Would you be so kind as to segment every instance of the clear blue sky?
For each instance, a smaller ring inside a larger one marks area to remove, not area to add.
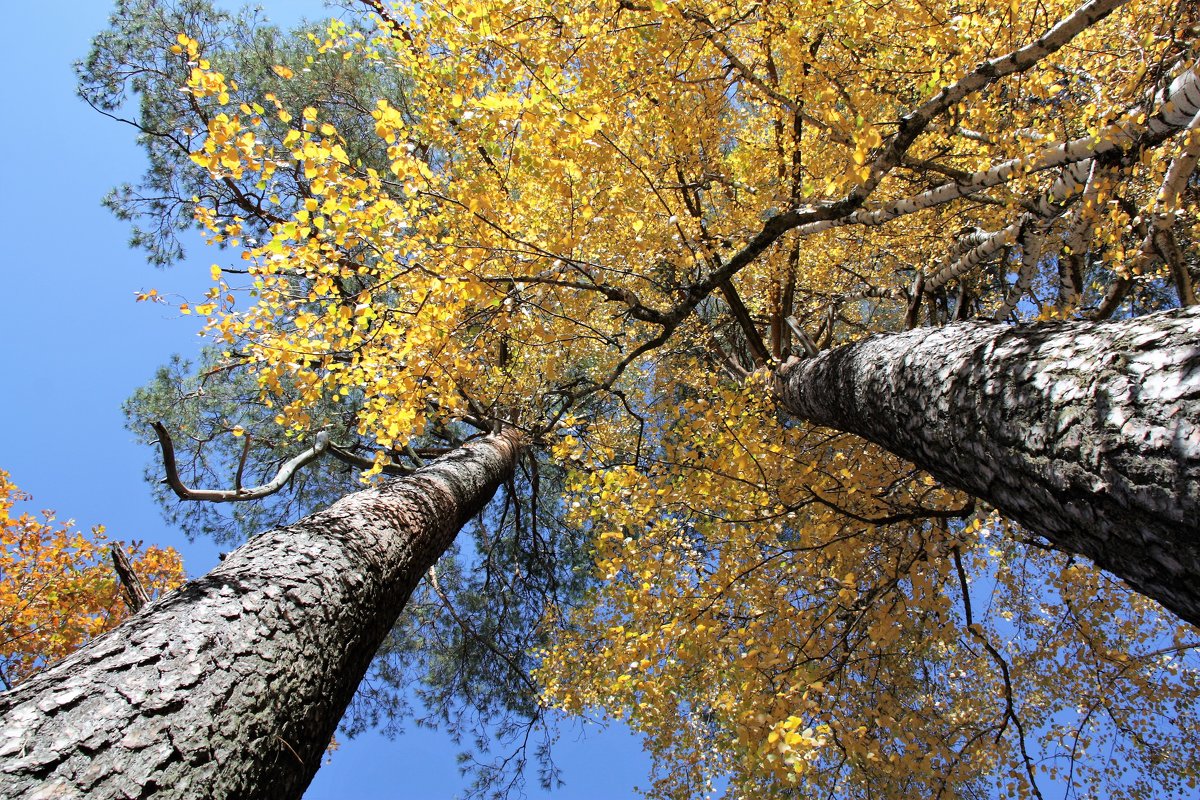
[[[222,254],[194,247],[185,264],[166,272],[148,267],[139,253],[127,249],[128,229],[99,205],[110,186],[139,176],[144,166],[131,129],[99,116],[74,96],[72,62],[85,56],[91,36],[105,25],[111,4],[102,0],[68,0],[60,3],[10,2],[4,14],[9,37],[1,51],[3,124],[0,128],[0,218],[2,222],[0,335],[5,359],[0,377],[0,467],[34,497],[36,508],[53,508],[86,528],[102,522],[114,537],[171,545],[182,551],[189,574],[202,574],[216,563],[216,548],[206,543],[190,544],[162,521],[140,474],[149,454],[124,428],[119,405],[171,355],[198,352],[197,323],[162,306],[134,303],[135,291],[151,287],[196,298],[207,282],[208,266]],[[456,747],[441,733],[412,730],[394,742],[373,733],[345,742],[305,795],[310,800],[455,797],[463,785],[455,763]],[[548,796],[571,800],[631,796],[634,785],[647,783],[648,760],[633,737],[619,726],[605,731],[594,727],[565,729],[557,754],[568,786]],[[316,0],[264,2],[268,14],[281,20],[324,15]],[[544,797],[533,780],[530,797]]]

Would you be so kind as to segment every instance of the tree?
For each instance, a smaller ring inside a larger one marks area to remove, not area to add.
[[[40,793],[63,797],[116,797],[151,794],[157,797],[297,797],[312,779],[328,741],[376,651],[412,591],[461,528],[483,506],[514,467],[522,437],[512,430],[468,445],[407,479],[352,495],[292,526],[266,533],[229,555],[215,570],[149,606],[112,632],[0,697],[5,720],[0,795],[16,798]]]
[[[347,154],[386,170],[383,142],[374,137],[373,98],[382,95],[400,103],[406,80],[389,64],[348,58],[330,46],[325,26],[307,24],[287,33],[274,28],[258,13],[225,14],[199,0],[179,3],[146,1],[119,4],[110,30],[97,38],[92,54],[79,66],[81,95],[92,105],[137,127],[150,156],[150,169],[137,186],[125,186],[108,200],[120,215],[143,219],[134,237],[156,263],[168,263],[182,251],[175,232],[191,222],[191,207],[202,198],[221,216],[240,217],[241,240],[265,239],[280,215],[295,212],[310,190],[304,171],[280,172],[268,199],[253,175],[212,183],[191,156],[209,125],[212,109],[179,91],[197,65],[178,39],[181,31],[193,33],[212,62],[240,76],[242,89],[230,89],[230,101],[253,109],[267,94],[297,109],[310,106],[327,111],[343,131],[358,131],[346,145]],[[409,697],[419,698],[419,722],[440,724],[461,740],[488,739],[497,747],[497,764],[524,764],[527,744],[552,736],[528,677],[530,648],[538,643],[542,609],[580,591],[586,573],[578,568],[586,556],[573,532],[556,530],[550,507],[538,503],[529,485],[548,490],[560,482],[560,470],[526,460],[485,524],[473,525],[437,566],[438,581],[422,583],[382,648],[371,671],[370,690],[357,695],[343,723],[350,734],[369,724],[395,730],[407,715]],[[211,349],[192,363],[177,358],[127,404],[131,429],[152,445],[173,437],[178,486],[231,486],[217,494],[232,500],[243,489],[286,476],[285,490],[254,502],[205,503],[163,481],[160,459],[146,474],[170,521],[189,533],[233,544],[264,528],[283,526],[361,486],[360,475],[377,454],[374,440],[357,432],[361,392],[334,401],[314,399],[310,386],[285,376],[267,397],[253,376]],[[404,476],[493,423],[472,420],[433,427],[422,440],[391,449],[384,476]],[[304,435],[285,425],[278,406],[302,401],[307,421]],[[280,469],[310,448],[316,430],[328,438],[322,459],[305,459],[304,469]],[[476,777],[482,782],[524,780],[521,769],[482,767]],[[258,133],[280,145],[292,126],[272,117]],[[540,779],[554,780],[553,764],[542,757]],[[354,24],[339,29],[342,36],[362,36],[362,30]],[[476,563],[472,550],[479,550],[483,571],[460,565]],[[141,101],[132,110],[120,104],[138,93]],[[166,302],[152,290],[143,299]]]
[[[947,483],[984,499],[1061,550],[1085,556],[1193,624],[1200,625],[1200,597],[1195,594],[1200,567],[1200,377],[1195,369],[1200,312],[1195,308],[1102,325],[1083,323],[1012,327],[989,324],[964,324],[872,338],[791,365],[780,371],[783,406],[804,419],[859,435],[915,463]]]
[[[105,548],[104,527],[98,526],[87,535],[74,529],[72,521],[56,524],[54,512],[44,511],[41,522],[30,513],[13,514],[17,502],[30,500],[11,481],[7,473],[0,471],[0,620],[0,681],[6,691],[120,622],[148,595],[157,595],[175,588],[184,579],[179,555],[173,549],[150,546],[141,554],[138,545],[129,546],[132,564],[118,541]],[[124,560],[139,588],[121,586],[110,559]]]
[[[973,791],[993,773],[1036,794],[1039,764],[1026,745],[1058,736],[1053,720],[1077,683],[1049,680],[1049,665],[1114,660],[1113,628],[1124,629],[1132,666],[1118,678],[1134,715],[1195,704],[1190,667],[1145,690],[1155,654],[1187,657],[1193,643],[1131,599],[1092,600],[1098,581],[1071,563],[1055,566],[1072,580],[1027,592],[1007,548],[1042,544],[1026,532],[994,549],[973,506],[877,451],[801,427],[761,399],[770,382],[758,379],[803,351],[817,367],[784,366],[785,398],[798,405],[797,377],[854,360],[819,350],[873,333],[982,315],[997,319],[1109,317],[1193,302],[1196,81],[1189,5],[1165,3],[1010,6],[1002,23],[986,9],[896,1],[886,8],[652,3],[510,5],[502,2],[392,9],[373,1],[379,35],[336,26],[316,43],[323,56],[395,69],[400,89],[369,104],[371,156],[354,156],[363,127],[347,128],[321,104],[266,91],[255,100],[197,36],[179,30],[154,52],[186,79],[184,101],[204,125],[182,149],[216,191],[196,201],[196,218],[215,241],[243,249],[248,286],[218,268],[212,293],[193,309],[208,316],[228,368],[252,374],[287,441],[317,449],[328,418],[313,410],[341,406],[381,472],[449,425],[515,423],[576,469],[579,509],[607,510],[610,520],[593,523],[601,582],[578,616],[562,608],[560,642],[585,642],[601,661],[563,704],[617,701],[646,727],[664,764],[689,763],[662,792],[692,790],[708,774],[696,752],[719,740],[718,769],[736,770],[740,788],[792,786],[875,794],[901,773],[932,792]],[[972,603],[971,580],[992,577],[1028,641],[1019,670],[995,643],[1003,632]],[[1097,702],[1158,781],[1171,764],[1106,700]],[[731,699],[704,661],[745,661],[743,699]],[[610,686],[591,686],[642,641],[658,646],[630,659],[647,677],[615,672]],[[1039,592],[1060,591],[1059,626],[1043,626]],[[971,679],[949,691],[937,685],[957,658]],[[548,680],[570,647],[546,650]],[[289,82],[296,70],[280,63],[270,73]],[[1173,584],[1136,574],[1137,585]]]

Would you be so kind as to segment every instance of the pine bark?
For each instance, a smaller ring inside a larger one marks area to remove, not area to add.
[[[407,478],[357,493],[293,525],[260,535],[229,555],[214,571],[151,604],[115,630],[0,697],[0,798],[299,798],[311,780],[333,732],[376,651],[421,577],[447,548],[462,525],[479,512],[512,471],[521,440],[515,431],[475,441]]]
[[[1193,308],[1104,323],[1053,323],[1019,326],[977,322],[877,336],[784,366],[777,374],[782,403],[789,412],[814,423],[861,436],[909,460],[947,484],[977,496],[1063,550],[1085,556],[1194,625],[1200,625],[1200,310]]]

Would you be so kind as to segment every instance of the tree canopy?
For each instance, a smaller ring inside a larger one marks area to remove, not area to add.
[[[160,261],[178,254],[166,230],[194,222],[241,260],[213,267],[213,290],[186,310],[205,316],[219,352],[175,399],[201,399],[206,380],[253,402],[223,399],[191,413],[161,399],[189,379],[176,368],[134,413],[170,418],[190,437],[195,477],[236,466],[235,495],[251,454],[273,465],[328,440],[367,478],[407,467],[499,421],[527,430],[539,453],[523,479],[525,520],[511,529],[513,552],[563,551],[538,592],[512,594],[528,637],[507,642],[536,673],[543,700],[572,711],[601,708],[641,730],[660,768],[653,794],[692,797],[724,778],[732,796],[820,792],[834,796],[1040,796],[1048,783],[1113,796],[1184,793],[1195,786],[1198,679],[1195,632],[1085,562],[878,448],[789,416],[776,400],[771,377],[786,362],[864,337],[980,317],[1000,323],[1124,317],[1195,304],[1194,168],[1200,145],[1194,8],[1185,2],[1096,0],[1082,4],[630,2],[460,2],[388,6],[368,0],[360,20],[330,22],[284,44],[247,28],[232,45],[181,15],[125,52],[104,37],[82,73],[85,98],[113,114],[127,89],[152,99],[136,119],[153,158],[146,183],[113,199],[124,214],[147,214],[158,234],[138,237]],[[459,570],[483,563],[503,540],[484,531]],[[121,3],[116,26],[161,11],[162,3]],[[496,572],[483,570],[469,597],[486,605]],[[345,471],[318,486],[317,501],[344,486]]]

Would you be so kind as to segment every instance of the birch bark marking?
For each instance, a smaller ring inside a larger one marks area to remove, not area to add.
[[[231,554],[214,571],[150,605],[110,633],[0,697],[0,798],[299,798],[312,779],[324,749],[380,643],[419,580],[453,540],[461,526],[484,507],[499,484],[511,474],[522,441],[516,430],[470,443],[407,478],[350,495],[325,510],[284,528],[262,534]]]
[[[1084,555],[1191,623],[1200,626],[1200,309],[1191,308],[1109,323],[1052,323],[1012,327],[993,323],[969,323],[877,336],[805,360],[788,362],[777,374],[783,405],[789,412],[817,424],[856,434],[908,459],[946,483],[977,496],[1066,551]]]

